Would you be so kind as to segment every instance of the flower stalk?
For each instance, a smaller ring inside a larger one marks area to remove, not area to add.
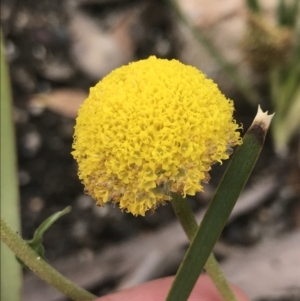
[[[1,216],[1,239],[16,255],[20,259],[25,263],[27,267],[40,277],[42,279],[62,293],[70,298],[75,301],[84,301],[93,300],[97,297],[92,294],[81,288],[62,275],[57,271],[53,268],[36,253],[18,234],[13,231]]]
[[[171,203],[175,213],[191,243],[198,229],[198,225],[194,215],[190,206],[187,200],[182,198],[179,194],[172,195],[172,199]],[[229,284],[213,253],[211,253],[208,258],[206,263],[204,267],[207,273],[210,277],[219,292],[225,301],[237,301],[236,297]]]
[[[166,300],[186,301],[195,285],[214,246],[221,233],[240,194],[244,187],[255,164],[263,146],[266,134],[273,116],[263,112],[259,106],[258,112],[252,124],[243,138],[243,144],[237,148],[210,204],[198,229],[179,269]]]

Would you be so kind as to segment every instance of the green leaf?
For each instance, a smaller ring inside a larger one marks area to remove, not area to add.
[[[69,206],[63,210],[55,213],[48,218],[36,229],[33,239],[29,240],[26,240],[26,243],[43,259],[45,259],[44,252],[45,254],[45,250],[42,244],[43,239],[43,235],[48,228],[60,218],[71,211],[71,207]],[[27,267],[21,260],[17,258],[19,262],[23,267],[27,268]]]
[[[178,271],[166,301],[186,301],[203,269],[204,266],[217,240],[221,233],[240,194],[244,187],[261,151],[264,141],[272,116],[262,112],[259,107],[258,113],[251,126],[243,138],[243,144],[237,148],[212,200],[197,231]]]
[[[12,102],[10,82],[8,67],[5,58],[5,52],[3,39],[3,35],[0,28],[0,49],[1,59],[0,66],[1,70],[0,77],[0,89],[1,107],[0,111],[1,115],[1,136],[1,165],[0,163],[1,171],[0,181],[1,191],[1,215],[5,217],[12,227],[14,231],[20,232],[19,203],[19,190],[17,178],[17,166],[14,127],[12,117]],[[17,301],[21,299],[22,273],[21,268],[16,261],[13,253],[6,245],[1,242],[0,262],[1,262],[1,278],[0,300],[12,300]]]
[[[294,2],[293,3],[289,3],[285,0],[280,0],[277,9],[277,20],[279,25],[282,26],[286,26],[292,28],[294,28],[296,24],[298,15],[299,4],[300,2],[299,0],[294,0]]]
[[[261,13],[261,8],[258,0],[246,0],[247,5],[250,11],[251,10],[253,13],[257,14]]]
[[[290,140],[297,131],[299,124],[297,114],[299,115],[299,97],[300,75],[300,41],[297,41],[297,43],[289,61],[286,66],[280,66],[274,65],[270,71],[270,80],[271,96],[276,112],[272,128],[274,140],[275,148],[278,154],[285,155],[287,154],[288,146]]]
[[[77,301],[83,301],[94,300],[98,297],[90,293],[85,290],[69,280],[52,267],[45,261],[37,255],[35,251],[30,248],[26,242],[6,223],[5,219],[1,215],[0,226],[1,241],[13,251],[16,255],[19,258],[37,275],[43,280],[55,288],[59,291],[67,296],[72,300]],[[11,299],[3,299],[6,300],[11,300],[15,301],[16,299],[9,298]],[[1,294],[3,288],[1,286]]]
[[[287,9],[286,5],[285,0],[280,0],[277,8],[277,17],[278,23],[280,26],[284,26],[286,22]]]
[[[275,144],[275,149],[279,154],[286,155],[288,150],[288,144],[291,139],[295,134],[300,133],[300,120],[299,116],[300,108],[300,86],[298,86],[298,89],[294,95],[293,99],[289,108],[286,114],[280,118],[274,119],[273,128],[273,133]]]
[[[198,225],[192,210],[190,206],[188,201],[178,194],[172,193],[172,199],[171,203],[175,213],[181,225],[189,240],[192,241],[198,229]],[[229,301],[237,301],[236,297],[233,292],[225,276],[213,254],[211,253],[204,267],[207,273],[210,277],[223,299]]]

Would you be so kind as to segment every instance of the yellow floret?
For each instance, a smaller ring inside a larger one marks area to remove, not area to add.
[[[72,154],[79,164],[79,176],[88,192],[101,206],[110,201],[119,203],[120,208],[135,215],[144,215],[147,210],[156,208],[160,203],[171,199],[170,192],[178,193],[184,196],[191,195],[203,190],[202,182],[210,180],[208,173],[213,163],[221,162],[229,157],[227,149],[240,144],[241,140],[237,125],[232,116],[234,110],[232,101],[227,99],[221,93],[215,83],[194,67],[184,65],[176,60],[168,60],[152,57],[116,69],[90,90],[90,94],[80,109],[76,122]]]

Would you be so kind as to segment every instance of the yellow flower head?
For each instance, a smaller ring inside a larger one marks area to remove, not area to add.
[[[176,60],[168,60],[152,57],[129,64],[113,71],[90,90],[90,94],[81,107],[76,122],[72,154],[79,164],[79,176],[88,192],[101,206],[110,201],[119,203],[120,208],[135,215],[145,215],[145,211],[156,208],[160,203],[171,199],[170,192],[192,195],[203,190],[202,182],[210,180],[208,174],[212,164],[228,158],[228,148],[241,144],[241,140],[237,125],[232,116],[234,110],[232,101],[227,99],[221,93],[215,83],[194,67],[184,65]]]

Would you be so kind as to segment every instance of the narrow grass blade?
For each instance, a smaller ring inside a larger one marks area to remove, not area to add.
[[[0,79],[1,101],[1,184],[1,215],[5,217],[9,224],[13,227],[14,231],[20,231],[19,210],[19,196],[16,172],[16,162],[15,139],[12,117],[12,104],[9,75],[4,53],[4,47],[1,29],[0,32],[0,45],[1,57],[0,66],[1,70]],[[0,300],[11,300],[18,301],[21,297],[21,290],[22,280],[21,267],[17,262],[13,253],[1,241],[1,287]]]
[[[171,203],[175,213],[182,226],[190,242],[192,240],[198,229],[198,225],[192,210],[187,200],[182,197],[181,195],[173,193]],[[233,292],[223,272],[213,254],[212,252],[208,258],[204,267],[208,275],[209,275],[215,286],[225,301],[237,301],[236,297]]]
[[[299,4],[300,2],[299,0],[294,0],[294,2],[283,0],[280,0],[278,5],[277,12],[277,20],[279,25],[288,27],[293,28],[295,27],[297,21]]]
[[[259,107],[258,112],[251,126],[245,135],[243,145],[238,147],[224,175],[205,215],[178,271],[166,301],[186,301],[203,269],[204,265],[228,219],[231,212],[243,188],[247,181],[261,151],[267,131],[269,127],[273,115],[267,115],[267,113],[263,113]]]
[[[261,13],[261,8],[259,2],[259,0],[246,0],[247,5],[249,9],[250,10],[254,13],[258,14]]]
[[[197,40],[207,51],[215,60],[228,76],[237,89],[241,92],[250,104],[255,106],[260,102],[260,97],[251,83],[238,73],[238,69],[223,56],[220,50],[216,47],[214,45],[209,38],[208,38],[197,28],[192,24],[181,10],[179,6],[175,0],[166,0],[171,5],[175,12],[186,25]]]

